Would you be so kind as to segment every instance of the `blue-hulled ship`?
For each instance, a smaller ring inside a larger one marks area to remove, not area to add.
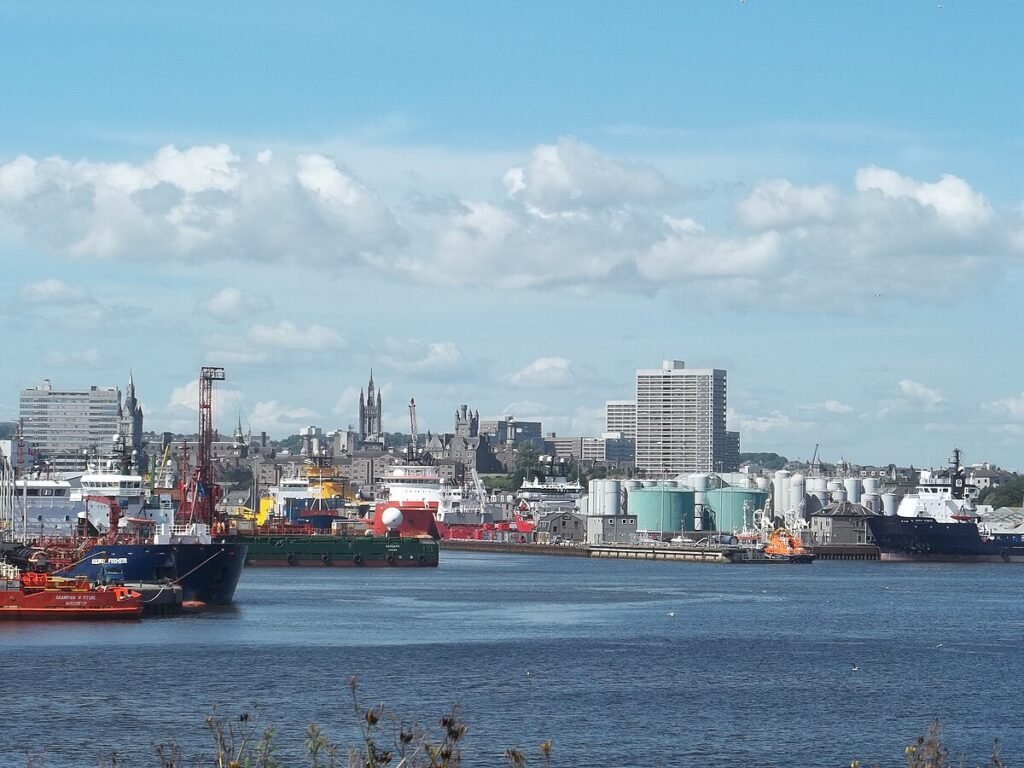
[[[966,473],[960,462],[960,451],[955,449],[948,469],[935,472],[923,469],[916,492],[904,497],[894,515],[868,517],[866,522],[884,561],[920,561],[953,562],[957,561],[1024,562],[1024,531],[1017,527],[1000,530],[981,516],[976,505],[979,490],[967,480]]]

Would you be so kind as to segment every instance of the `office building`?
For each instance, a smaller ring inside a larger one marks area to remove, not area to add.
[[[85,470],[89,456],[110,453],[115,437],[122,434],[120,392],[115,388],[90,387],[84,390],[55,390],[48,379],[41,386],[23,390],[20,394],[20,415],[23,425],[24,441],[37,463],[45,462],[52,472],[72,472]]]
[[[683,361],[666,360],[660,369],[640,370],[636,371],[636,467],[653,477],[671,477],[680,473],[734,471],[738,450],[738,434],[732,439],[726,430],[726,370],[686,368]]]

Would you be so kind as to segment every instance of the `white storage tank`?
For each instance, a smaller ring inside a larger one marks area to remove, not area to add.
[[[832,492],[831,496],[833,501],[838,503],[847,502],[847,492],[843,487]]]
[[[591,516],[605,516],[604,508],[603,485],[605,481],[602,479],[595,479],[590,481],[588,486],[589,508]]]
[[[768,478],[762,477],[757,477],[755,481],[755,486],[757,490],[762,491],[766,491],[770,490],[771,482]]]
[[[789,508],[801,514],[803,513],[805,506],[805,501],[806,483],[805,478],[802,474],[796,473],[790,479],[790,497],[788,510]]]
[[[843,487],[842,483],[838,480],[828,480],[826,486],[826,490],[831,494],[839,490]]]
[[[698,492],[704,492],[710,489],[710,478],[708,474],[704,473],[696,473],[690,475],[687,479],[687,484],[694,490]]]
[[[621,484],[619,480],[605,480],[603,488],[604,501],[603,506],[603,514],[606,516],[620,516],[622,512]]]
[[[862,480],[863,490],[864,495],[869,494],[880,495],[880,479],[876,477],[867,477]]]
[[[881,506],[880,496],[876,493],[863,493],[861,500],[861,504],[872,512],[877,514]]]
[[[897,493],[888,492],[881,495],[883,511],[884,515],[892,516],[896,515],[899,504],[899,497]]]
[[[774,514],[779,517],[785,512],[788,507],[789,497],[789,481],[790,473],[785,470],[777,470],[774,475],[773,504]]]
[[[586,517],[590,516],[589,509],[589,503],[590,497],[585,495],[578,500],[579,508],[579,512],[581,516]]]
[[[860,503],[861,495],[861,483],[859,478],[852,477],[844,479],[844,484],[848,500],[852,503]]]

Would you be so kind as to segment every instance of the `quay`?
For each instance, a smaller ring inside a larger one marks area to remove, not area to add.
[[[559,545],[471,540],[446,539],[439,542],[442,550],[485,553],[525,554],[611,559],[714,563],[753,562],[747,558],[743,560],[730,558],[729,553],[736,548],[722,547],[675,547],[612,545]],[[880,557],[878,548],[873,545],[819,545],[807,548],[820,560],[839,560],[878,561]]]
[[[183,591],[181,586],[175,585],[150,582],[125,582],[124,586],[142,594],[143,616],[158,616],[175,615],[181,612],[183,608]]]

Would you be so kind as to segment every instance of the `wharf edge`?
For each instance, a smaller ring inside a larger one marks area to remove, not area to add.
[[[589,558],[631,559],[685,562],[729,563],[728,559],[723,556],[720,551],[712,549],[677,548],[642,546],[587,545],[566,546],[528,543],[492,542],[472,540],[445,539],[440,542],[442,550],[469,552],[559,556]],[[879,561],[879,549],[873,545],[821,545],[807,548],[822,560]]]

